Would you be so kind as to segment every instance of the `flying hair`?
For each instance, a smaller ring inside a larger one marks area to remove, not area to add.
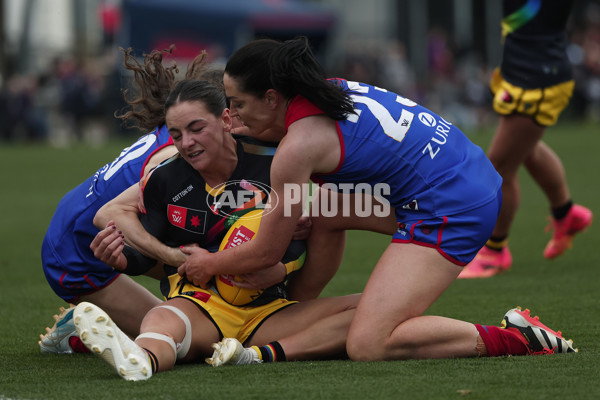
[[[127,105],[123,110],[119,110],[114,113],[115,117],[124,121],[132,121],[134,126],[146,131],[154,129],[165,124],[164,104],[176,82],[176,75],[180,72],[175,62],[168,66],[163,65],[163,55],[172,54],[176,45],[171,45],[168,49],[156,50],[144,55],[143,64],[132,54],[132,49],[119,49],[123,54],[123,64],[126,69],[133,72],[136,87],[122,90],[122,97]],[[184,79],[201,79],[203,74],[207,69],[206,59],[207,55],[203,50],[188,66]]]

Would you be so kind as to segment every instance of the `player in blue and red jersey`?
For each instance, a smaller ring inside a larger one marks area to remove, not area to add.
[[[128,50],[124,52],[124,66],[134,73],[135,80],[143,89],[137,98],[129,99],[124,92],[124,100],[131,106],[130,110],[118,116],[122,119],[133,121],[139,128],[150,132],[122,151],[114,161],[103,166],[89,178],[65,195],[59,203],[44,238],[42,246],[42,264],[47,281],[56,294],[68,303],[92,302],[101,306],[129,335],[137,335],[143,316],[161,300],[131,278],[116,271],[96,258],[89,246],[99,230],[93,224],[94,215],[106,203],[137,182],[156,165],[177,152],[165,125],[164,102],[174,82],[175,65],[168,67],[162,65],[163,51],[156,50],[145,56],[144,65],[140,64]],[[71,322],[72,307],[55,316],[56,324],[41,337],[40,345],[42,352],[59,353],[69,353],[76,349],[83,350]],[[204,56],[199,56],[190,65],[187,72],[190,77],[203,72],[203,68],[193,68],[204,63]]]
[[[568,41],[566,31],[567,21],[573,4],[572,0],[505,0],[503,4],[504,14],[502,29],[504,43],[502,64],[493,73],[490,84],[494,97],[493,107],[501,118],[488,153],[490,159],[503,178],[503,205],[491,237],[472,262],[464,270],[458,278],[480,278],[493,276],[510,268],[512,264],[512,257],[507,244],[510,229],[520,203],[520,191],[517,173],[522,164],[545,194],[550,204],[553,236],[544,250],[544,257],[552,259],[561,255],[569,248],[575,235],[589,226],[592,220],[592,212],[587,208],[572,202],[564,168],[559,157],[542,139],[546,127],[554,125],[567,105],[574,89],[572,70],[567,54]]]
[[[347,351],[352,360],[383,360],[491,356],[574,351],[570,342],[518,308],[506,312],[504,327],[485,326],[443,317],[423,314],[457,277],[465,264],[471,261],[490,235],[501,206],[500,177],[482,150],[468,140],[460,130],[433,112],[384,89],[361,83],[327,79],[304,37],[289,41],[259,40],[251,42],[234,53],[225,67],[224,84],[233,115],[239,116],[252,136],[262,140],[280,142],[271,169],[270,213],[264,216],[255,239],[234,248],[211,254],[191,247],[183,250],[191,256],[178,269],[197,285],[205,286],[212,276],[224,272],[240,274],[268,267],[282,257],[304,205],[292,201],[288,193],[311,177],[343,192],[337,214],[320,218],[320,224],[330,229],[331,236],[323,229],[312,239],[316,223],[309,239],[307,260],[301,274],[311,277],[328,276],[322,271],[337,270],[343,249],[343,232],[347,229],[372,230],[394,236],[373,270],[362,295],[348,334]],[[344,207],[345,199],[356,206],[369,195],[378,196],[390,206],[388,214],[365,213],[358,207]],[[378,185],[387,185],[388,191],[367,193]],[[284,203],[274,204],[274,191]],[[329,189],[319,195],[334,197]],[[225,349],[224,356],[237,357]]]

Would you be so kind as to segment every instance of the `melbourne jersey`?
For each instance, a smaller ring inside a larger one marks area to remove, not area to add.
[[[350,92],[356,112],[336,123],[341,147],[341,158],[338,166],[332,173],[315,175],[313,179],[320,182],[362,184],[373,186],[385,183],[389,188],[389,193],[382,193],[396,210],[405,209],[420,215],[438,217],[460,213],[495,200],[502,180],[481,148],[472,143],[457,127],[431,111],[409,100],[387,90],[361,83],[342,80],[335,81]],[[323,114],[305,98],[298,96],[290,104],[286,117],[286,128],[296,120],[310,115]]]
[[[573,1],[569,0],[504,0],[503,7],[502,33],[504,40],[503,58],[501,66],[503,78],[512,84],[526,89],[551,86],[572,79],[572,71],[566,52],[568,42],[565,29]]]
[[[103,205],[140,180],[145,166],[152,155],[165,146],[173,144],[165,125],[142,137],[132,145],[124,149],[114,161],[102,167],[92,176],[64,196],[59,203],[43,241],[42,250],[42,260],[45,273],[50,284],[57,294],[68,301],[73,301],[78,295],[93,291],[107,284],[107,279],[113,279],[118,273],[97,259],[89,247],[98,230],[93,224],[93,219],[96,213]]]

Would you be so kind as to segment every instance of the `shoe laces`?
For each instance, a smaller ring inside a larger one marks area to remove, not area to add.
[[[554,354],[554,350],[558,347],[554,347],[553,349],[545,348],[544,348],[540,351],[534,351],[530,349],[529,350],[528,355],[539,355]]]

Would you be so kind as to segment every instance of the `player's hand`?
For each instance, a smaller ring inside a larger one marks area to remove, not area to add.
[[[234,280],[230,281],[234,286],[251,289],[264,289],[282,282],[286,276],[286,269],[283,263],[280,262],[269,268],[264,268],[258,271],[252,273],[242,274],[239,276],[245,281],[241,282]]]
[[[179,247],[168,247],[168,249],[161,258],[161,261],[166,264],[171,266],[178,267],[182,265],[187,259],[188,255],[182,251],[182,247],[199,247],[199,244],[193,243],[185,246]]]
[[[184,276],[195,285],[205,289],[210,288],[208,283],[211,279],[213,274],[208,274],[205,267],[210,261],[211,254],[206,250],[197,246],[181,246],[181,251],[188,256],[186,260],[178,269],[178,273],[180,276]]]
[[[114,269],[120,271],[126,270],[127,264],[127,259],[122,253],[124,246],[124,236],[117,228],[112,220],[108,222],[106,227],[97,234],[90,245],[91,250],[94,252],[94,256]]]
[[[312,221],[310,217],[303,215],[299,219],[292,237],[292,240],[304,240],[308,239],[311,231],[312,225]]]

